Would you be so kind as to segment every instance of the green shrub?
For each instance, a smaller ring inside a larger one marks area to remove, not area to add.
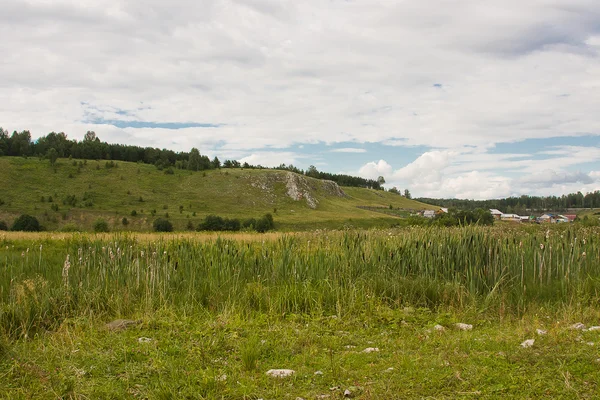
[[[0,221],[0,231],[7,231],[8,229],[8,227],[5,221]]]
[[[67,224],[60,228],[61,233],[62,232],[80,232],[81,230],[77,225],[73,224]]]
[[[130,214],[133,218],[134,217],[137,216],[137,212],[136,210],[132,210]]]
[[[41,229],[39,222],[35,217],[25,214],[23,214],[15,220],[11,228],[12,231],[40,231]]]
[[[125,217],[123,217],[121,223],[122,221],[122,225],[127,226],[129,223],[128,219]]]
[[[172,232],[173,230],[173,226],[171,222],[166,219],[160,218],[159,218],[154,221],[153,225],[154,231],[159,232]]]
[[[108,224],[105,220],[101,219],[97,219],[99,220],[96,220],[93,226],[94,231],[98,233],[105,232],[109,232],[109,228]]]

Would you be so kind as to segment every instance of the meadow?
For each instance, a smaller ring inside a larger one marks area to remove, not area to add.
[[[573,328],[572,324],[600,325],[600,229],[568,226],[417,228],[359,231],[319,231],[289,234],[108,234],[0,233],[0,377],[0,398],[269,398],[503,398],[593,398],[597,392],[600,332]],[[123,317],[140,322],[118,333],[105,329],[106,322]],[[297,372],[290,378],[271,378],[264,373],[271,368],[291,368]],[[466,331],[454,328],[457,322],[472,324],[474,329]],[[536,339],[530,349],[519,346],[525,339]]]

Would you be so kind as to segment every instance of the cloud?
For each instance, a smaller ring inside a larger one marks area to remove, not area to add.
[[[72,138],[81,138],[89,128],[103,140],[187,151],[193,146],[221,158],[246,157],[276,151],[282,154],[302,144],[328,145],[376,143],[394,147],[385,158],[392,164],[421,146],[431,153],[412,165],[398,166],[396,180],[424,185],[465,177],[462,182],[446,189],[467,187],[467,181],[509,178],[517,171],[529,173],[549,169],[562,173],[582,163],[578,157],[592,161],[581,170],[599,170],[597,148],[555,148],[540,161],[518,155],[491,156],[484,150],[529,139],[592,136],[600,137],[600,117],[596,109],[600,101],[600,1],[574,0],[484,2],[467,0],[449,6],[442,0],[422,2],[354,1],[198,0],[144,1],[3,0],[0,9],[0,51],[3,55],[0,71],[0,124],[8,130],[30,129],[34,139],[51,131],[64,131]],[[393,168],[366,165],[365,174],[391,175]],[[321,161],[313,157],[293,158],[303,168]],[[589,185],[581,181],[563,185]]]
[[[359,171],[359,175],[370,179],[376,179],[380,176],[388,176],[392,171],[392,167],[387,162],[383,160],[379,160],[379,162],[370,162],[361,167]]]
[[[366,151],[365,149],[359,148],[337,148],[339,149],[335,149],[331,150],[331,152],[344,153],[365,153]]]

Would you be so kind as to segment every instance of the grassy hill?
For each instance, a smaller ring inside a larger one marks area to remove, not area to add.
[[[171,175],[153,166],[139,163],[115,162],[112,168],[109,162],[59,159],[54,168],[47,160],[27,159],[16,157],[0,157],[0,219],[10,224],[20,214],[26,213],[36,216],[48,230],[75,228],[90,231],[95,220],[105,218],[112,230],[150,230],[155,218],[168,216],[176,230],[185,230],[191,222],[194,226],[207,215],[212,214],[243,219],[272,213],[278,230],[355,227],[387,226],[399,222],[398,218],[374,210],[386,208],[418,210],[439,208],[411,200],[392,193],[352,187],[340,187],[329,181],[322,181],[284,171],[241,169],[225,169],[195,172],[175,169]],[[123,225],[122,219],[127,217],[128,225]]]

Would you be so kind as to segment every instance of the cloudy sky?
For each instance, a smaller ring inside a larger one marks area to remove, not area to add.
[[[29,129],[34,137],[60,130],[80,141],[87,130],[94,130],[102,141],[184,150],[196,147],[204,154],[270,166],[285,163],[304,168],[314,164],[320,170],[371,177],[384,176],[388,187],[408,188],[415,196],[474,198],[479,199],[525,194],[547,195],[600,189],[600,0],[301,0],[0,0],[0,126],[11,131]]]

